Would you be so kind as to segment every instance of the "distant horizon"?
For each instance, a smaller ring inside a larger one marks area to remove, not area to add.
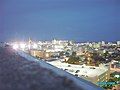
[[[54,39],[59,40],[65,40],[79,42],[103,42],[101,41],[110,42],[115,42],[120,41],[120,39],[114,40],[75,40],[71,38],[72,39],[68,38],[70,39],[60,38],[51,38],[47,39],[33,38],[31,36],[31,40],[36,41],[50,41]],[[29,40],[29,36],[28,38],[21,38],[15,37],[17,38],[11,38],[6,40],[2,40],[2,41],[0,39],[1,42],[6,42],[13,41],[28,41]]]
[[[67,39],[59,39],[61,38],[57,39],[58,38],[49,39],[45,40],[35,39],[30,38],[33,42],[36,41],[34,42],[43,41],[51,41],[55,39],[56,40],[61,40],[72,41],[76,43],[85,43],[90,42],[88,43],[96,42],[100,42],[105,41],[103,42],[109,43],[107,42],[116,43],[118,41],[120,41],[120,40],[110,41],[101,40],[99,41],[93,41],[95,40],[91,41],[78,41],[70,39],[69,40]],[[18,39],[20,40],[15,40],[3,41],[4,42],[25,42],[29,41],[29,38],[28,39],[22,40]],[[1,42],[2,42],[2,41],[1,40]]]

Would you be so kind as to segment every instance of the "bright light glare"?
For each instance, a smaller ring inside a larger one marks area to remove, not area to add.
[[[19,48],[18,44],[14,44],[13,47],[13,49],[17,50]]]
[[[35,49],[39,46],[38,45],[34,43],[33,46],[34,50]]]
[[[20,46],[21,49],[25,49],[25,44],[23,43],[21,43]]]

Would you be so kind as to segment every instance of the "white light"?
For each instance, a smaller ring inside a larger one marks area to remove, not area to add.
[[[49,54],[47,52],[46,57],[49,57]]]
[[[17,50],[19,48],[18,44],[14,44],[13,47],[13,49]]]
[[[28,47],[29,51],[31,49],[31,45],[29,43]]]
[[[37,44],[34,43],[33,46],[34,49],[37,49],[38,45],[37,47]]]
[[[116,78],[119,78],[120,76],[120,75],[115,75]]]
[[[25,49],[25,44],[23,43],[21,43],[20,46],[21,49]]]

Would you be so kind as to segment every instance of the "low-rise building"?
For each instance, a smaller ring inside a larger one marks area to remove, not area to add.
[[[81,77],[87,80],[93,82],[91,83],[97,84],[99,82],[108,81],[110,78],[110,72],[109,68],[105,67],[96,67],[92,66],[80,65],[75,65],[71,64],[63,63],[59,61],[51,61],[53,62],[48,62],[51,64],[68,72],[76,76]]]
[[[115,71],[120,72],[120,62],[116,61],[111,61],[110,68],[111,71]]]
[[[49,52],[37,50],[30,50],[30,54],[33,56],[45,59],[50,58],[53,54],[53,52]]]

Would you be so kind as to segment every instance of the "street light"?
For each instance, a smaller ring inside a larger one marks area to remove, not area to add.
[[[17,50],[19,47],[19,45],[17,44],[13,44],[13,49]]]
[[[24,50],[25,48],[25,43],[20,43],[20,48]]]

